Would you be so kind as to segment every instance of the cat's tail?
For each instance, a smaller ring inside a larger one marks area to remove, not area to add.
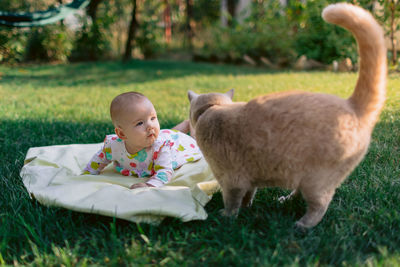
[[[370,13],[362,8],[346,3],[340,3],[327,6],[321,14],[325,21],[341,26],[350,31],[354,35],[357,40],[360,58],[359,63],[359,77],[354,91],[352,95],[348,100],[361,120],[372,126],[374,125],[384,104],[386,92],[387,64],[386,59],[386,49],[383,30]]]

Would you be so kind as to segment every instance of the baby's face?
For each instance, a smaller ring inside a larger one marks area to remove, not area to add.
[[[135,153],[145,148],[152,146],[154,142],[157,138],[159,134],[160,128],[159,122],[158,122],[156,110],[150,101],[145,99],[138,103],[137,103],[131,107],[127,107],[126,112],[122,116],[121,120],[122,124],[120,125],[124,134],[126,137],[125,142],[127,149],[129,153]]]

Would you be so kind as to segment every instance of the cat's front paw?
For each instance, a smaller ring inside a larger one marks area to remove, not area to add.
[[[221,215],[225,217],[229,217],[236,218],[238,214],[238,210],[232,210],[222,209],[219,211],[220,215]]]

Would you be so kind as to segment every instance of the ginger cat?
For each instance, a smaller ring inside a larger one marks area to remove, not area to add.
[[[327,209],[336,189],[360,162],[366,153],[369,145],[372,131],[377,121],[385,100],[387,68],[385,43],[382,29],[369,12],[359,7],[344,3],[330,5],[324,9],[322,16],[328,22],[342,26],[352,32],[358,43],[360,58],[360,66],[359,77],[352,96],[346,100],[332,95],[303,92],[291,92],[277,93],[258,97],[248,102],[232,102],[233,89],[225,94],[213,93],[199,95],[191,91],[187,92],[191,103],[190,116],[191,123],[195,129],[197,142],[221,187],[225,207],[223,214],[227,216],[236,215],[241,206],[250,206],[257,188],[269,186],[277,186],[294,190],[290,196],[297,192],[301,193],[307,204],[306,214],[295,224],[301,228],[310,228],[319,223]]]

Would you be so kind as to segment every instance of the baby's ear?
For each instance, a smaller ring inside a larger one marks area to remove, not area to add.
[[[231,99],[233,99],[234,91],[234,89],[229,90],[227,93],[224,94],[226,95]]]
[[[188,92],[188,98],[190,102],[194,99],[198,97],[199,95],[190,90]]]
[[[123,140],[127,138],[126,137],[122,129],[118,127],[116,127],[115,130],[116,135],[121,139]]]

